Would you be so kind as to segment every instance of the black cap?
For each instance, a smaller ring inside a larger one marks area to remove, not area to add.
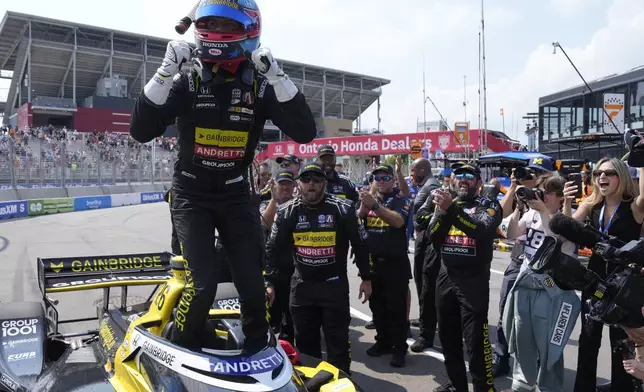
[[[288,154],[290,155],[285,155],[282,157],[280,157],[276,158],[276,162],[277,164],[281,164],[284,162],[290,162],[298,164],[300,164],[301,161],[300,160],[297,156]]]
[[[320,157],[326,155],[331,155],[335,156],[337,154],[336,153],[334,149],[331,145],[323,145],[318,148],[318,157]]]
[[[325,172],[320,164],[316,162],[312,162],[304,166],[301,170],[299,174],[299,178],[306,175],[316,175],[320,176],[325,177]]]
[[[289,170],[280,170],[277,175],[275,179],[276,182],[287,181],[294,182],[295,180],[293,173]]]
[[[454,169],[454,174],[469,173],[473,174],[477,177],[480,178],[481,176],[481,172],[478,166],[473,165],[468,163],[466,163]]]
[[[382,164],[378,166],[371,172],[375,175],[378,172],[385,172],[391,175],[395,174],[394,173],[394,170],[392,166],[388,164]]]

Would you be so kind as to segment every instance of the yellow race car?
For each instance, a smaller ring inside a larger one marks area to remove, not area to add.
[[[44,303],[20,303],[0,304],[0,323],[3,327],[0,361],[0,391],[107,391],[130,392],[156,391],[169,392],[227,392],[236,391],[263,392],[362,391],[346,374],[324,361],[298,354],[288,342],[279,341],[271,334],[267,335],[267,346],[258,353],[247,356],[242,353],[244,338],[241,329],[239,303],[234,285],[227,283],[219,284],[217,296],[204,327],[212,330],[212,337],[200,350],[192,351],[173,344],[168,339],[172,328],[176,306],[184,288],[184,260],[167,253],[38,259],[38,277]],[[58,302],[50,297],[56,293],[103,289],[103,297],[96,302],[97,317],[59,321],[56,306]],[[59,324],[98,320],[98,329],[64,335],[58,331]],[[149,297],[137,304],[128,304],[128,288],[133,286],[156,286]],[[121,288],[120,300],[110,297],[112,288]]]

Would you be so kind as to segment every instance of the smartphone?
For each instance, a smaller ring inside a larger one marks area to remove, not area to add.
[[[582,177],[581,173],[574,173],[568,175],[568,181],[573,181],[574,183],[577,187],[577,193],[575,194],[575,198],[578,199],[582,197],[582,185],[583,187],[582,181]]]

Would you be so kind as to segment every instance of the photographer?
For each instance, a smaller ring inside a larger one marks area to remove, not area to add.
[[[540,274],[532,271],[528,266],[546,236],[553,235],[549,228],[550,217],[561,209],[564,198],[564,179],[558,176],[542,176],[537,181],[537,189],[533,190],[525,189],[518,193],[530,208],[520,219],[518,209],[512,214],[508,227],[508,239],[520,238],[524,243],[524,250],[521,256],[524,260],[521,270],[509,294],[503,314],[503,325],[508,337],[509,351],[514,356],[512,391],[533,391],[536,385],[543,391],[563,391],[563,381],[564,365],[563,350],[574,326],[581,307],[580,301],[574,290],[565,290],[557,286],[547,273]],[[563,240],[562,252],[573,256],[577,248],[574,243]],[[558,341],[552,341],[551,337],[562,321],[566,321],[562,338]],[[564,303],[570,306],[563,308]]]
[[[640,183],[640,196],[638,197],[627,165],[617,158],[604,158],[597,163],[596,168],[592,173],[592,194],[580,204],[578,209],[572,215],[571,210],[572,201],[577,191],[577,186],[567,182],[564,192],[565,198],[564,213],[581,222],[589,219],[593,227],[606,235],[614,236],[626,242],[639,238],[644,217],[644,199],[642,185]],[[587,296],[582,295],[582,331],[579,339],[578,364],[574,392],[594,391],[596,384],[597,361],[601,340],[603,324],[585,318],[589,310],[586,304]],[[619,352],[612,351],[611,392],[626,392],[633,391],[633,382],[621,365],[622,359]],[[589,260],[588,269],[594,271],[602,278],[606,278],[617,266],[613,263],[609,263],[594,253]],[[626,338],[626,333],[621,328],[609,327],[611,347],[615,348],[619,341]],[[640,168],[640,176],[644,172],[644,168]]]
[[[496,331],[497,339],[494,347],[493,362],[493,373],[495,377],[500,377],[510,372],[510,370],[508,346],[502,325],[503,313],[507,297],[515,282],[520,271],[522,261],[520,257],[523,253],[523,243],[520,238],[513,248],[510,258],[510,263],[504,272],[504,276],[500,293],[499,310],[500,317],[499,326]],[[535,187],[539,178],[551,174],[553,170],[553,163],[549,158],[538,157],[532,158],[527,168],[521,167],[513,169],[511,175],[511,185],[500,203],[504,213],[504,219],[515,213],[521,214],[525,213],[528,207],[524,202],[516,198],[516,193],[520,185],[530,189]],[[520,214],[517,218],[521,218]]]
[[[441,264],[436,283],[436,301],[439,335],[445,359],[445,365],[450,382],[435,389],[433,392],[468,391],[468,380],[463,355],[463,339],[466,345],[469,356],[469,367],[475,392],[495,392],[494,381],[490,370],[491,365],[488,325],[489,291],[490,267],[493,255],[493,239],[503,214],[498,202],[479,196],[478,191],[482,184],[480,168],[469,164],[465,164],[454,170],[458,184],[458,193],[455,200],[447,190],[434,190],[434,202],[436,209],[427,229],[432,245],[440,254]]]

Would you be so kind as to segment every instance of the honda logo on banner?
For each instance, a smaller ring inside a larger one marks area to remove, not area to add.
[[[612,123],[606,115],[604,114],[603,126],[606,133],[617,133],[624,130],[624,118],[625,94],[605,93],[604,96],[604,109],[608,115],[612,119]],[[616,125],[617,129],[614,129]]]

